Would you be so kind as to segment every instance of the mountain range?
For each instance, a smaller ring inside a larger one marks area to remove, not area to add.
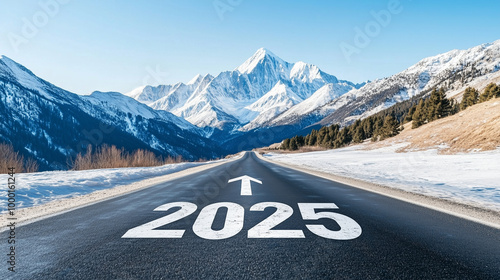
[[[317,127],[334,123],[347,124],[381,111],[399,102],[415,97],[424,96],[436,87],[446,87],[449,96],[478,81],[499,79],[500,73],[500,40],[493,43],[485,44],[466,50],[456,50],[424,59],[407,69],[390,77],[359,84],[340,79],[324,72],[314,65],[303,62],[288,63],[266,49],[260,49],[236,69],[215,75],[197,75],[187,83],[154,86],[146,85],[124,94],[116,92],[95,92],[87,96],[75,94],[62,89],[38,77],[25,67],[4,56],[0,57],[0,142],[11,142],[18,151],[39,161],[43,169],[64,169],[67,165],[67,160],[90,144],[94,145],[107,144],[122,147],[126,150],[147,149],[164,156],[182,156],[188,159],[211,158],[259,146],[265,146],[297,134],[304,134]]]
[[[448,89],[449,95],[478,80],[494,79],[499,76],[500,60],[500,40],[493,43],[485,44],[465,50],[456,50],[424,59],[407,69],[392,76],[361,84],[357,84],[343,80],[322,71],[316,66],[302,62],[288,63],[264,48],[260,49],[241,65],[232,71],[223,72],[216,76],[207,75],[203,77],[199,75],[186,85],[179,83],[172,86],[142,87],[125,94],[158,110],[165,110],[183,118],[206,131],[208,136],[234,151],[243,148],[252,148],[259,145],[264,146],[293,135],[305,133],[318,126],[339,123],[345,125],[383,110],[399,102],[418,96],[424,96],[437,86]],[[241,145],[242,141],[249,142],[250,135],[253,140],[251,145]]]
[[[265,123],[297,105],[312,97],[318,90],[323,89],[312,99],[320,99],[326,94],[329,101],[363,85],[341,80],[320,70],[317,66],[302,62],[288,63],[277,56],[267,49],[261,48],[240,66],[232,71],[225,71],[216,76],[207,75],[203,77],[199,75],[192,79],[188,84],[162,85],[156,87],[146,86],[125,94],[158,110],[165,110],[185,119],[198,127],[223,130],[233,134],[259,128]]]
[[[113,92],[95,92],[88,96],[81,96],[64,90],[36,76],[28,69],[3,55],[0,59],[0,142],[9,142],[22,154],[37,159],[42,170],[63,169],[68,168],[68,159],[85,150],[88,144],[96,146],[103,144],[115,145],[129,151],[144,149],[152,151],[158,155],[169,156],[181,156],[187,159],[211,158],[223,155],[224,151],[213,141],[203,136],[203,130],[168,112],[155,110],[129,97]]]

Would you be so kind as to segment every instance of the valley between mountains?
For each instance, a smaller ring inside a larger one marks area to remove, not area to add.
[[[392,76],[362,83],[353,83],[324,72],[316,66],[303,62],[289,63],[265,48],[258,50],[248,59],[235,69],[217,74],[198,75],[187,83],[154,86],[146,85],[125,93],[96,91],[89,95],[80,95],[66,91],[37,76],[27,68],[4,56],[0,57],[0,141],[13,144],[15,150],[26,157],[35,159],[40,165],[40,170],[68,169],[68,160],[85,151],[87,146],[114,145],[127,151],[143,149],[162,156],[180,156],[188,160],[220,158],[240,151],[266,146],[292,136],[309,133],[313,129],[336,123],[347,125],[358,119],[367,117],[408,99],[426,97],[433,88],[446,88],[448,96],[459,99],[465,87],[499,79],[500,73],[500,40],[464,50],[456,50],[424,59],[405,70]]]

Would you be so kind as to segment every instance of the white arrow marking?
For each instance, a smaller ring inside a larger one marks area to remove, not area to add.
[[[242,196],[247,195],[252,195],[251,186],[250,180],[251,181],[261,184],[263,183],[259,180],[253,178],[246,175],[243,176],[231,179],[227,182],[229,183],[241,180],[242,181],[241,188],[241,194]]]

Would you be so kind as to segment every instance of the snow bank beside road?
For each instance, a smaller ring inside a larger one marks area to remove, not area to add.
[[[60,171],[20,174],[16,174],[16,203],[15,216],[18,223],[40,218],[87,205],[135,191],[161,183],[215,167],[230,161],[240,159],[244,153],[228,159],[197,163],[185,163],[171,164],[155,167],[106,169],[75,171]],[[4,225],[7,221],[7,203],[2,203],[0,218],[0,224]],[[0,196],[7,198],[7,192],[5,188],[0,191]],[[0,181],[7,182],[7,175],[0,175]]]
[[[16,203],[17,208],[22,208],[34,206],[46,203],[55,200],[83,195],[99,190],[107,189],[119,185],[125,185],[157,176],[169,174],[189,168],[206,164],[207,163],[180,163],[176,164],[170,164],[156,167],[103,169],[76,171],[55,171],[45,172],[16,174]],[[7,191],[4,187],[0,193],[0,197],[7,197]],[[7,209],[6,205],[2,205],[1,213],[5,213]],[[7,175],[1,175],[2,178]],[[7,181],[7,179],[1,181]]]
[[[449,155],[439,155],[436,150],[400,153],[394,151],[408,144],[400,144],[373,150],[362,150],[365,145],[360,145],[334,150],[307,153],[287,154],[270,153],[265,155],[266,158],[276,161],[341,176],[354,178],[412,192],[496,211],[500,211],[500,149],[484,152]]]
[[[167,165],[158,167],[138,168],[106,169],[97,170],[49,172],[15,175],[23,179],[17,180],[16,197],[23,196],[23,191],[31,198],[28,193],[39,195],[43,192],[50,195],[41,195],[39,199],[33,200],[43,204],[28,207],[30,199],[24,199],[25,203],[21,209],[16,204],[15,216],[17,224],[21,224],[59,214],[69,210],[85,206],[149,187],[171,180],[210,169],[242,157],[244,153],[240,154],[232,158],[202,163],[184,163]],[[7,230],[9,213],[1,213],[0,218],[0,232]],[[38,179],[32,178],[31,185],[23,185],[22,181],[28,181],[33,175],[38,175]],[[7,176],[4,181],[7,182]],[[53,176],[55,174],[61,176]]]

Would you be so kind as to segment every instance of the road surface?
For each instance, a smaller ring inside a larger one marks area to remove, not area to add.
[[[429,209],[292,170],[260,160],[254,153],[246,153],[241,159],[198,173],[22,226],[17,228],[16,255],[16,273],[8,272],[6,266],[0,274],[0,279],[343,279],[500,279],[500,231],[486,226]]]

